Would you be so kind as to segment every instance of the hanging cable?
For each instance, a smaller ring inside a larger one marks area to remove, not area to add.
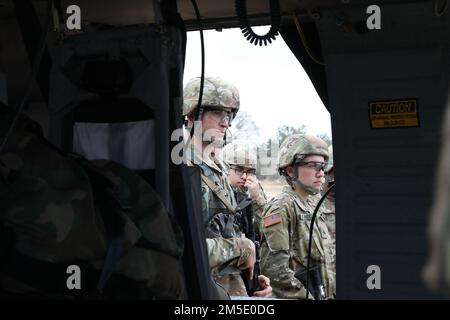
[[[316,63],[322,65],[324,65],[323,61],[315,57],[310,48],[307,41],[304,33],[302,29],[296,13],[292,13],[292,17],[294,21],[295,25],[300,37],[302,43],[309,57]]]
[[[58,40],[61,41],[64,39],[64,25],[63,20],[64,22],[64,17],[61,2],[61,0],[54,0],[53,15],[54,27],[54,31],[56,31]]]
[[[198,105],[195,113],[194,122],[200,120],[202,116],[203,112],[203,108],[201,107],[202,103],[202,99],[204,83],[205,56],[205,51],[203,31],[202,23],[201,18],[197,4],[195,0],[191,0],[192,4],[194,8],[198,23],[199,30],[200,34],[201,48],[201,69],[200,88],[198,101]],[[190,132],[190,137],[192,138],[194,133],[194,129],[195,125],[193,125]]]
[[[281,14],[279,0],[270,0],[270,8],[271,26],[269,31],[264,35],[259,35],[254,32],[249,22],[248,17],[246,5],[246,0],[236,0],[235,4],[235,8],[236,14],[240,23],[240,28],[245,38],[253,44],[262,46],[262,44],[266,45],[276,39],[276,36],[279,35],[279,31],[281,22]]]
[[[309,234],[307,263],[306,276],[306,299],[310,298],[309,297],[309,281],[310,261],[311,256],[312,240],[315,220],[318,210],[326,197],[333,188],[334,190],[335,184],[334,184],[329,187],[329,188],[321,198],[318,203],[315,209],[311,219]]]
[[[22,112],[32,88],[33,82],[36,76],[40,66],[46,45],[46,43],[50,28],[53,16],[53,0],[48,0],[47,7],[47,13],[43,31],[41,37],[38,49],[32,63],[31,73],[27,83],[26,88],[18,109],[1,145],[0,148],[0,153],[2,153],[11,135],[18,120],[20,115]]]

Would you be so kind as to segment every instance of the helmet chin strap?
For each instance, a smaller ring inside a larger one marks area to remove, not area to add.
[[[226,144],[231,143],[231,140],[228,140],[227,137],[227,132],[230,131],[230,134],[231,132],[228,127],[227,130],[225,132],[223,139],[223,146],[228,145]],[[231,134],[229,135],[231,136]]]
[[[190,127],[190,137],[192,138],[194,134],[194,130],[196,121],[201,121],[201,120],[203,116],[204,111],[204,107],[202,106],[200,106],[196,111],[194,119],[194,123],[192,127],[191,129]]]
[[[310,195],[317,195],[320,191],[321,190],[313,187],[311,187],[307,186],[301,182],[298,176],[298,170],[299,166],[298,164],[294,164],[294,178],[292,178],[292,182],[302,189],[307,193]]]
[[[316,188],[311,187],[307,186],[301,182],[298,178],[296,178],[292,181],[298,186],[306,192],[311,195],[316,195],[321,191]]]

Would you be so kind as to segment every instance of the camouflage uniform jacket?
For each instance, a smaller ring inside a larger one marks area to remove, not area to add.
[[[327,196],[324,200],[321,206],[323,207],[323,218],[326,224],[327,224],[328,230],[333,241],[333,245],[335,245],[336,239],[336,226],[335,205],[335,201],[334,199]]]
[[[267,197],[260,183],[260,194],[257,200],[252,202],[251,207],[252,205],[252,213],[254,218],[255,224],[255,229],[258,233],[262,233],[262,219],[265,207],[267,202]],[[232,189],[234,189],[236,198],[238,205],[242,201],[250,196],[248,192],[242,188],[236,187]]]
[[[289,187],[285,187],[280,195],[271,200],[267,205],[265,210],[263,231],[265,238],[261,248],[261,271],[270,278],[274,294],[279,298],[296,299],[304,299],[306,295],[306,289],[294,275],[297,270],[306,268],[307,262],[309,231],[312,214],[318,201],[318,197],[311,197],[307,200],[302,199]],[[335,298],[335,250],[322,215],[321,209],[319,209],[313,234],[311,265],[320,264],[320,271],[328,298]]]
[[[250,248],[247,241],[243,241],[239,222],[234,215],[207,184],[202,180],[202,210],[205,229],[209,262],[212,274],[217,283],[224,287],[228,294],[233,295],[247,295],[244,283],[241,276],[238,266],[246,260],[250,253]],[[187,157],[191,165],[199,167],[203,176],[209,179],[229,202],[235,208],[237,204],[233,190],[228,181],[225,169],[225,164],[215,157],[204,157],[203,162],[198,151],[188,147]],[[224,228],[225,225],[232,226],[232,228]]]

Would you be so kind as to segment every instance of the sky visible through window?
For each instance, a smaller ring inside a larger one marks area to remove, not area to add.
[[[220,32],[212,30],[204,31],[205,47],[205,76],[220,77],[234,84],[239,90],[241,101],[241,111],[247,112],[260,130],[248,138],[257,143],[260,143],[276,137],[278,127],[285,125],[297,128],[305,125],[308,134],[315,134],[327,133],[331,138],[331,126],[329,113],[324,106],[305,71],[283,40],[281,36],[277,37],[275,41],[266,46],[255,46],[246,40],[239,29],[226,29]],[[185,69],[184,76],[184,85],[190,79],[201,74],[201,52],[199,32],[188,32]],[[269,29],[266,27],[253,28],[259,34],[263,34]]]

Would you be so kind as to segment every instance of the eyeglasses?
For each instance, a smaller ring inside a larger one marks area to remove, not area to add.
[[[244,173],[248,176],[254,176],[256,173],[256,169],[245,169],[241,167],[232,166],[231,169],[234,170],[235,173],[241,177],[242,177]]]
[[[206,108],[205,113],[208,112],[208,115],[212,117],[212,118],[220,123],[223,122],[227,122],[225,123],[230,124],[233,119],[233,112],[229,111],[213,109],[207,109]]]
[[[320,170],[325,171],[326,168],[328,164],[327,162],[308,161],[300,161],[296,163],[299,165],[305,167],[309,169],[313,169],[317,172],[322,171]]]

